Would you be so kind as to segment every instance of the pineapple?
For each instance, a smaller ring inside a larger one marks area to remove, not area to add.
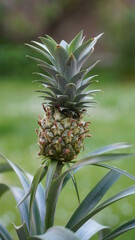
[[[38,139],[40,150],[39,155],[44,156],[52,160],[56,160],[61,162],[70,162],[75,158],[83,147],[83,141],[86,137],[90,137],[89,130],[89,122],[83,121],[83,117],[86,112],[88,107],[92,106],[95,102],[93,99],[93,94],[101,90],[92,90],[86,90],[92,83],[96,82],[93,78],[98,75],[90,76],[89,72],[96,65],[98,61],[91,66],[85,69],[81,69],[86,60],[94,50],[94,46],[102,34],[99,35],[84,42],[83,32],[81,31],[69,44],[63,40],[59,44],[47,34],[46,37],[40,37],[41,42],[32,41],[34,45],[26,44],[38,52],[43,56],[43,60],[29,56],[31,58],[37,62],[39,66],[43,69],[44,73],[35,73],[43,79],[41,80],[36,80],[43,85],[44,89],[36,91],[41,93],[44,100],[43,106],[44,112],[44,118],[39,117],[39,132],[37,129]]]

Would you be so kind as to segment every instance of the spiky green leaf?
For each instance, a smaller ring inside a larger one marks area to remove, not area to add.
[[[65,64],[69,56],[68,53],[62,46],[58,45],[55,47],[54,53],[55,51],[55,58],[58,71],[59,72],[62,74],[64,73],[65,68]]]
[[[67,227],[71,229],[77,230],[78,229],[78,225],[76,228],[77,223],[87,215],[97,204],[102,198],[112,185],[118,180],[121,175],[122,174],[112,171],[111,171],[105,175],[101,180],[86,197],[81,203],[80,205],[74,213],[70,219],[66,226]]]
[[[108,229],[108,227],[100,224],[95,221],[91,219],[89,220],[79,228],[76,232],[77,236],[82,240],[87,240],[91,239],[91,236],[92,238],[95,234],[100,232],[101,231]]]
[[[119,236],[123,235],[124,233],[130,230],[135,229],[135,219],[133,219],[125,223],[119,227],[117,228],[113,231],[104,237],[103,240],[113,240]]]
[[[82,31],[78,33],[76,37],[75,35],[75,37],[71,42],[69,45],[69,49],[68,47],[69,53],[74,53],[74,52],[82,43],[83,31]]]
[[[0,236],[1,240],[13,240],[10,234],[9,233],[1,223],[0,226]]]

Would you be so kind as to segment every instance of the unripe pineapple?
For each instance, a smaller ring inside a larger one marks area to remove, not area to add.
[[[88,134],[89,128],[89,123],[82,120],[84,114],[89,106],[93,105],[95,102],[93,99],[93,93],[101,90],[85,90],[95,81],[91,80],[96,76],[89,76],[90,71],[98,62],[86,69],[82,69],[83,64],[93,51],[94,50],[94,46],[102,34],[101,34],[94,38],[87,40],[85,43],[82,30],[69,44],[63,40],[58,44],[51,37],[47,35],[46,38],[40,37],[42,43],[32,41],[37,46],[26,44],[43,55],[43,60],[28,56],[37,62],[39,66],[43,69],[45,73],[34,73],[42,77],[42,80],[36,80],[41,83],[45,89],[37,91],[43,93],[44,103],[43,108],[45,113],[44,118],[40,118],[38,122],[40,128],[37,132],[40,149],[39,155],[45,156],[51,159],[63,162],[70,161],[77,156],[83,146],[83,139],[92,135]]]

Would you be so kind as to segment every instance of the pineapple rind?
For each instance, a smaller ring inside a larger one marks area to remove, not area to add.
[[[64,161],[72,161],[78,154],[83,147],[83,142],[84,138],[89,137],[92,135],[88,134],[89,128],[89,122],[84,122],[82,119],[83,116],[80,114],[79,118],[74,116],[70,117],[67,116],[59,110],[58,109],[54,109],[50,107],[44,107],[45,115],[43,119],[39,119],[38,123],[40,127],[38,134],[38,141],[40,148],[39,156],[40,155],[42,155],[47,157],[51,159],[51,160],[55,160],[63,162]]]

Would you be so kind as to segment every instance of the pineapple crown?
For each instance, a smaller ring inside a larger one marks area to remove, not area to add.
[[[93,99],[93,94],[100,91],[99,89],[89,90],[86,91],[90,84],[98,81],[92,79],[98,75],[90,76],[89,75],[90,70],[100,61],[98,61],[91,66],[86,69],[81,69],[84,63],[94,50],[94,46],[99,38],[102,36],[102,33],[95,37],[88,40],[84,42],[83,30],[69,43],[63,40],[58,44],[50,36],[46,35],[46,37],[40,37],[42,43],[34,41],[31,42],[35,45],[25,44],[30,47],[39,53],[44,56],[43,60],[30,56],[26,56],[37,62],[39,66],[43,69],[45,73],[34,73],[41,77],[41,80],[34,80],[43,84],[44,90],[36,90],[43,94],[44,103],[50,105],[51,107],[60,109],[62,111],[66,111],[78,113],[82,111],[88,107],[96,103]]]

